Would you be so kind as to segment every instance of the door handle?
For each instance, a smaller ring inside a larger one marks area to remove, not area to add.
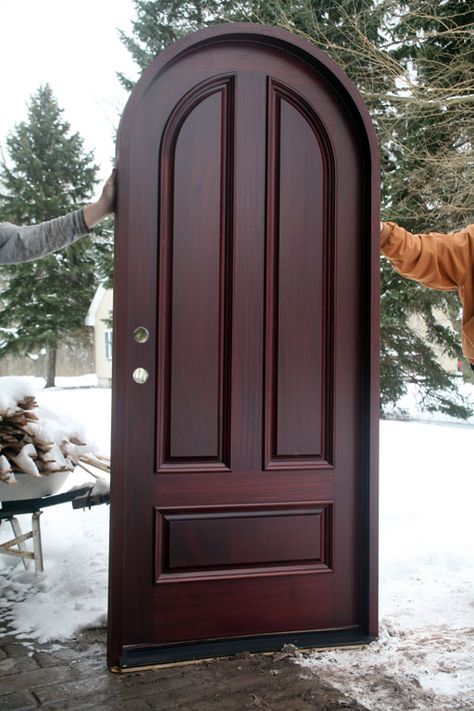
[[[148,372],[145,368],[139,367],[133,371],[132,377],[137,384],[142,384],[146,383],[149,377],[149,373]]]

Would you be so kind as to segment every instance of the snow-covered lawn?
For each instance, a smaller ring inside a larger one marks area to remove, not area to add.
[[[375,711],[392,711],[396,709],[416,709],[472,711],[474,707],[474,468],[473,456],[474,432],[473,426],[423,424],[416,422],[382,421],[380,449],[380,639],[363,649],[312,653],[299,661],[319,679],[326,680]]]
[[[85,626],[104,624],[106,619],[106,607],[108,555],[108,525],[109,507],[104,505],[87,510],[75,510],[70,503],[45,509],[41,518],[41,526],[45,571],[43,575],[36,575],[31,571],[25,571],[22,563],[13,557],[0,555],[0,634],[5,631],[5,622],[16,632],[19,639],[35,639],[41,642],[53,639],[66,639]],[[97,448],[98,452],[108,455],[110,450],[110,390],[90,387],[90,383],[96,383],[96,376],[82,378],[58,380],[69,387],[35,391],[38,404],[74,419],[83,424],[86,441]],[[94,480],[83,471],[77,469],[69,477],[63,488],[67,490],[83,482],[93,484]],[[9,524],[3,523],[0,527],[0,541],[11,539],[12,533]],[[31,516],[19,516],[22,530],[31,530]],[[42,380],[37,380],[37,388],[42,387]]]
[[[315,653],[301,657],[302,673],[315,675],[336,685],[375,711],[390,711],[396,708],[474,710],[474,512],[474,427],[449,424],[424,424],[417,422],[382,421],[381,428],[380,481],[381,485],[380,562],[381,639],[366,648]],[[14,630],[19,638],[42,641],[67,639],[82,628],[105,623],[106,605],[109,507],[101,506],[88,510],[72,510],[70,503],[44,510],[42,521],[45,573],[39,576],[24,571],[21,563],[10,557],[0,556],[0,626]],[[39,404],[62,409],[83,423],[89,441],[95,440],[101,452],[108,454],[110,426],[110,391],[91,387],[76,387],[37,392]],[[69,480],[66,488],[87,479],[87,475],[79,473]],[[0,541],[11,537],[4,523],[0,528]],[[26,529],[29,517],[23,517]]]

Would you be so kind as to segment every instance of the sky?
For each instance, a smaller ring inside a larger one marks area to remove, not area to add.
[[[84,140],[85,149],[94,151],[95,159],[100,168],[99,177],[103,182],[110,172],[114,153],[113,134],[127,100],[127,94],[115,76],[118,70],[131,78],[138,78],[137,69],[129,53],[119,39],[118,28],[130,34],[135,12],[132,0],[0,0],[0,26],[1,30],[0,51],[0,145],[5,151],[5,140],[16,124],[27,119],[27,103],[40,85],[48,82],[73,131],[80,133]]]

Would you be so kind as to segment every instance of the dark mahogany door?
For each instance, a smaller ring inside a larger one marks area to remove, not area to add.
[[[378,195],[375,141],[366,111],[349,81],[325,55],[284,31],[246,24],[217,27],[192,35],[161,53],[145,72],[125,109],[118,138],[118,193],[114,334],[115,347],[109,655],[110,665],[123,667],[224,654],[239,650],[272,650],[289,641],[301,646],[365,641],[377,633],[376,584],[377,313]]]

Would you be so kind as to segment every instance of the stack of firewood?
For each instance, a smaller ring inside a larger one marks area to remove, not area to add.
[[[42,425],[38,417],[32,410],[38,406],[34,396],[26,396],[16,402],[16,406],[9,405],[0,410],[0,481],[11,483],[16,483],[15,472],[24,472],[36,476],[42,476],[57,472],[72,471],[79,460],[85,446],[75,435],[66,436],[62,435],[59,442],[52,432]]]

